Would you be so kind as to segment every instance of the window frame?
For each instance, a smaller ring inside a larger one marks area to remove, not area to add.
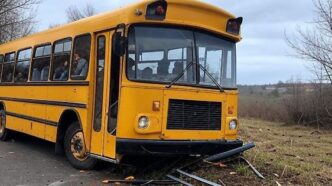
[[[32,78],[33,68],[32,70],[33,65],[33,61],[36,59],[39,59],[49,57],[50,61],[49,64],[49,68],[51,69],[52,56],[53,52],[52,50],[53,46],[51,42],[46,42],[46,43],[35,45],[33,48],[32,56],[31,60],[29,76],[30,76],[29,78],[29,82],[33,82],[31,83],[38,82],[49,82],[50,78],[50,70],[48,75],[48,80],[46,81],[33,81]],[[37,49],[38,48],[47,46],[50,45],[51,47],[51,51],[50,55],[46,56],[43,56],[35,57]]]
[[[9,84],[14,82],[14,80],[15,66],[17,53],[16,51],[14,51],[6,53],[2,56],[4,56],[4,59],[2,64],[4,69],[4,65],[6,64],[10,64],[13,63],[14,65],[12,77],[12,81],[8,82],[3,82],[2,79],[3,72],[2,71],[0,79],[2,83],[4,83]],[[14,60],[12,61],[6,62],[5,59],[6,55],[12,55],[10,54],[14,54]]]
[[[31,55],[30,59],[31,61],[33,50],[33,48],[31,47],[27,47],[25,48],[19,49],[17,52],[16,58],[16,62],[28,61],[26,60],[29,58],[26,58],[22,60],[17,59],[19,58],[19,56],[20,52],[31,49]]]
[[[53,72],[54,64],[53,66],[54,62],[54,57],[59,55],[59,53],[54,53],[57,42],[58,43],[62,41],[69,40],[73,43],[73,38],[71,37],[64,37],[66,38],[59,39],[55,41],[52,43],[51,56],[49,77],[49,81],[54,82],[68,82],[70,79],[70,77],[69,77],[65,80],[61,81],[57,80],[54,80],[52,76],[54,75]],[[72,43],[71,46],[71,50],[69,54],[70,57],[69,62],[69,66],[68,70],[69,70],[68,76],[69,76],[71,63],[71,54],[73,50],[73,45]],[[64,54],[67,52],[63,52],[60,54]]]
[[[104,60],[104,64],[103,69],[104,71],[102,76],[103,80],[102,84],[100,85],[102,86],[101,95],[102,102],[106,101],[105,100],[103,93],[106,87],[104,85],[106,79],[105,78],[105,66],[107,54],[106,52],[107,46],[106,47],[108,39],[107,41],[106,35],[103,34],[96,37],[96,42],[95,40],[96,45],[95,47],[96,51],[95,62],[96,67],[95,70],[95,82],[94,80],[95,86],[94,104],[93,115],[94,120],[93,123],[93,130],[97,132],[100,132],[101,130],[101,123],[97,123],[96,120],[97,120],[96,115],[96,109],[97,105],[96,100],[97,102],[97,97],[98,89],[97,91],[98,80],[99,62],[100,52],[99,48],[100,40],[98,39],[103,38],[104,38]],[[102,106],[101,109],[102,111]]]
[[[51,54],[49,55],[52,55],[52,49],[53,45],[52,42],[47,42],[40,44],[36,45],[33,47],[33,51],[32,58],[36,58],[34,57],[36,53],[36,49],[40,47],[45,47],[43,46],[51,45]],[[35,57],[38,58],[40,57]]]
[[[72,44],[71,56],[70,63],[69,72],[69,76],[68,80],[75,81],[86,81],[89,75],[91,59],[91,53],[93,48],[92,45],[94,41],[91,33],[83,33],[85,34],[81,34],[74,37]],[[72,78],[72,64],[74,56],[74,52],[75,48],[76,40],[81,37],[85,37],[83,36],[88,36],[90,37],[89,54],[88,65],[87,69],[88,68],[86,76],[83,78]]]
[[[234,55],[237,57],[237,50],[236,41],[231,39],[224,36],[219,33],[212,30],[205,30],[189,26],[164,25],[162,24],[154,23],[150,24],[140,23],[134,23],[129,26],[128,31],[127,33],[129,38],[129,36],[130,30],[136,27],[137,26],[149,27],[164,28],[174,28],[188,30],[193,32],[195,46],[193,50],[194,50],[194,60],[199,63],[199,59],[197,59],[198,55],[196,49],[197,46],[196,41],[196,34],[194,33],[200,33],[207,34],[211,36],[217,37],[226,41],[232,42],[235,43],[235,51]],[[124,67],[125,69],[124,71],[127,81],[146,84],[147,83],[149,84],[166,85],[170,83],[152,81],[146,80],[130,79],[128,75],[128,70],[127,68],[129,56],[129,46],[128,44],[127,51],[125,57],[125,63]],[[196,81],[194,84],[178,83],[174,83],[174,85],[181,86],[191,87],[196,88],[202,88],[215,90],[219,90],[219,88],[213,86],[199,85],[199,79],[196,79]],[[221,85],[224,90],[238,90],[238,85],[234,88],[223,87],[222,85]],[[200,72],[199,67],[194,70],[196,71],[196,75],[199,76]],[[235,60],[235,71],[237,71],[237,59],[236,57]],[[235,81],[237,81],[237,72],[235,76]]]
[[[18,52],[15,51],[11,52],[5,53],[3,63],[11,63],[16,61],[16,57],[17,53]],[[12,55],[10,54],[14,54],[14,60],[12,61],[7,62],[5,61],[6,59],[5,60],[7,54],[8,55]]]
[[[30,77],[30,71],[32,56],[33,52],[33,48],[31,47],[28,47],[20,49],[16,52],[15,60],[14,71],[13,82],[17,84],[18,83],[27,83],[29,81]],[[16,68],[18,63],[23,62],[25,61],[29,61],[28,75],[27,80],[28,81],[23,82],[19,82],[15,81],[16,75]],[[27,58],[19,60],[19,56],[20,52],[27,50],[29,50],[30,48],[31,52],[30,58]]]

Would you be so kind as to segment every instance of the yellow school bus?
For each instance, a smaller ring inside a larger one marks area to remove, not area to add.
[[[1,45],[0,50],[0,139],[5,142],[16,130],[55,143],[56,153],[65,153],[70,163],[77,169],[90,169],[100,160],[119,163],[125,155],[206,155],[241,146],[243,142],[238,139],[238,91],[236,85],[236,43],[241,40],[240,31],[242,20],[223,10],[208,4],[194,0],[181,1],[173,0],[146,0],[106,13],[98,15],[45,31]]]

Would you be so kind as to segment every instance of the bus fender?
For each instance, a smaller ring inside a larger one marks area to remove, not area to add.
[[[59,120],[57,130],[57,134],[55,148],[55,153],[58,154],[63,154],[64,152],[64,147],[63,145],[64,141],[64,137],[67,130],[72,123],[77,121],[79,124],[81,129],[82,127],[81,120],[78,112],[74,109],[68,109],[64,111],[63,112]]]

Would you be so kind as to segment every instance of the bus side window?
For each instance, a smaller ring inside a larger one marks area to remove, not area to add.
[[[15,52],[11,52],[13,53],[9,53],[5,55],[3,66],[3,72],[1,78],[1,82],[12,82],[13,80],[13,76],[15,60]]]
[[[2,70],[2,69],[4,57],[3,55],[0,55],[0,76],[1,78]],[[1,83],[1,79],[0,77],[0,81]]]
[[[51,78],[53,81],[66,81],[68,80],[69,72],[69,67],[71,51],[72,42],[71,39],[65,39],[55,43],[54,48],[52,61],[52,65]]]
[[[76,38],[75,39],[74,44],[74,48],[73,57],[71,65],[71,79],[76,80],[84,80],[86,79],[89,68],[90,51],[91,41],[91,36],[89,35],[84,35]]]
[[[40,46],[36,48],[34,54],[32,62],[31,75],[31,81],[48,81],[49,71],[50,67],[51,47],[51,45],[43,45],[45,46]]]
[[[19,83],[27,82],[29,73],[29,70],[31,57],[32,53],[31,55],[32,49],[30,48],[28,49],[22,50],[18,52],[18,56],[15,68],[15,75],[14,82],[21,82]]]

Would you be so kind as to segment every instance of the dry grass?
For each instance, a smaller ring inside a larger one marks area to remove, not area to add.
[[[247,165],[237,159],[230,160],[226,160],[220,164],[212,164],[202,163],[192,167],[188,171],[194,174],[215,182],[220,183],[220,180],[227,185],[237,186],[248,185],[267,185],[276,186],[277,182],[283,185],[308,185],[312,186],[321,185],[332,185],[332,131],[315,131],[315,129],[298,126],[292,126],[281,123],[247,119],[243,119],[241,123],[239,136],[244,142],[255,141],[256,147],[244,153],[244,157],[250,161],[265,177],[265,181],[257,178]],[[155,169],[148,169],[143,172],[141,168],[139,172],[143,173],[143,178],[164,179],[165,174],[175,166],[167,159],[164,163],[156,164]],[[176,159],[172,161],[182,164],[186,164],[185,161]],[[200,183],[192,183],[196,186]],[[142,164],[146,167],[146,163]]]
[[[281,123],[276,123],[246,119],[242,121],[240,136],[244,141],[253,141],[257,144],[255,148],[246,152],[245,156],[266,178],[266,180],[260,180],[252,173],[246,165],[238,162],[227,163],[227,168],[223,167],[202,165],[202,168],[195,173],[215,181],[222,180],[227,185],[277,185],[276,181],[282,185],[330,185],[332,182],[332,135],[331,131],[317,132],[310,128],[295,126],[287,126]]]
[[[332,182],[332,135],[331,131],[315,131],[311,128],[296,126],[287,126],[281,123],[276,123],[254,120],[243,120],[240,135],[245,141],[254,141],[257,146],[254,150],[250,151],[245,154],[247,158],[251,160],[254,164],[268,174],[273,177],[281,183],[308,185],[327,185]],[[279,179],[275,176],[278,175]]]

